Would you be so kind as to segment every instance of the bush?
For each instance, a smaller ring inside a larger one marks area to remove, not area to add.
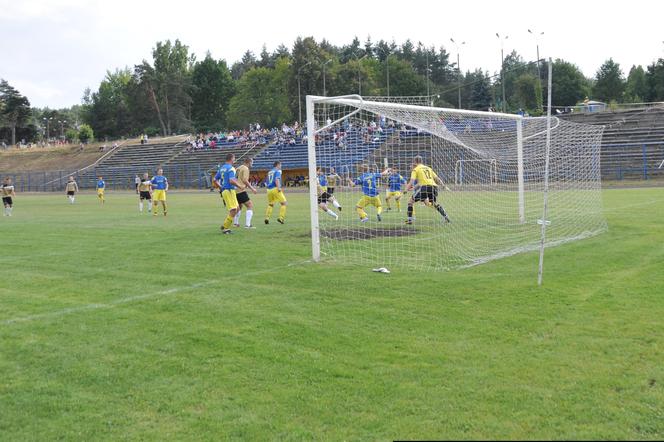
[[[86,143],[94,140],[94,134],[92,129],[89,125],[85,124],[84,124],[80,126],[78,133],[78,137],[81,142]]]
[[[160,131],[158,128],[152,127],[147,127],[149,128],[145,128],[144,133],[146,134],[151,138],[156,136],[159,135]]]
[[[77,130],[72,128],[70,128],[65,132],[65,136],[68,141],[72,143],[76,143],[77,142],[79,138],[79,134]]]

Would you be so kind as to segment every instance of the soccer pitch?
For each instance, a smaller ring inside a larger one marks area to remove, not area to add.
[[[656,188],[603,191],[608,233],[547,250],[544,287],[536,286],[537,253],[525,253],[467,269],[436,273],[393,270],[389,275],[371,273],[370,268],[332,263],[311,264],[307,194],[290,194],[286,225],[262,224],[266,195],[256,195],[255,229],[224,236],[218,230],[225,214],[217,193],[169,193],[169,217],[138,214],[136,194],[109,192],[104,207],[93,194],[81,194],[71,206],[63,194],[17,195],[13,217],[0,219],[0,440],[134,440],[303,439],[350,440],[523,438],[528,439],[660,439],[664,437],[664,245],[664,191]],[[342,216],[357,216],[347,205]]]

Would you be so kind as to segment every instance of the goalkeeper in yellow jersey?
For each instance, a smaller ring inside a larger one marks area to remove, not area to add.
[[[406,224],[412,224],[413,220],[413,207],[415,202],[423,202],[430,207],[434,207],[448,224],[450,220],[444,208],[437,202],[438,190],[438,184],[444,187],[444,189],[449,191],[449,189],[430,167],[423,164],[422,157],[418,155],[414,159],[410,180],[406,186],[405,191],[409,191],[414,188],[416,182],[419,187],[409,199],[408,206],[408,216]]]

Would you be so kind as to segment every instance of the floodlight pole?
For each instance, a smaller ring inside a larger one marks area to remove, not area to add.
[[[508,36],[501,37],[499,33],[496,33],[497,38],[501,41],[501,75],[502,97],[502,112],[505,113],[506,111],[506,102],[505,89],[504,66],[504,41],[510,37]]]
[[[460,58],[460,46],[464,46],[466,42],[464,41],[459,44],[452,38],[450,38],[450,41],[455,45],[457,53],[457,60],[458,82],[458,109],[461,109],[461,79]]]
[[[552,61],[549,57],[548,70],[548,82],[547,105],[547,122],[546,141],[545,160],[544,181],[543,204],[543,213],[541,221],[541,230],[540,251],[538,277],[538,285],[542,286],[543,271],[544,253],[546,238],[546,228],[549,221],[547,220],[548,212],[548,200],[549,178],[550,153],[551,143],[551,114],[552,104],[551,100],[552,94]]]
[[[301,103],[301,95],[300,78],[300,74],[302,69],[312,63],[310,61],[300,67],[297,72],[298,90],[298,124],[301,125],[302,114]]]

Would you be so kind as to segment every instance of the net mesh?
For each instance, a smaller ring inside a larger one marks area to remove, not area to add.
[[[351,98],[313,100],[316,164],[321,182],[319,226],[322,258],[363,265],[440,270],[472,265],[538,248],[541,231],[546,135],[546,118],[529,118],[497,113],[460,111],[430,107],[427,96],[418,102],[381,98]],[[555,118],[552,122],[549,185],[549,214],[546,245],[550,246],[595,235],[606,229],[601,203],[600,146],[603,128],[568,122]],[[431,167],[444,184],[439,184],[437,199],[449,218],[448,223],[431,199],[412,202],[419,189],[418,184],[407,194],[396,185],[398,175],[409,181],[415,156],[421,156],[424,164]],[[412,224],[407,224],[409,203],[413,206]],[[374,180],[360,179],[365,173],[376,174]]]

